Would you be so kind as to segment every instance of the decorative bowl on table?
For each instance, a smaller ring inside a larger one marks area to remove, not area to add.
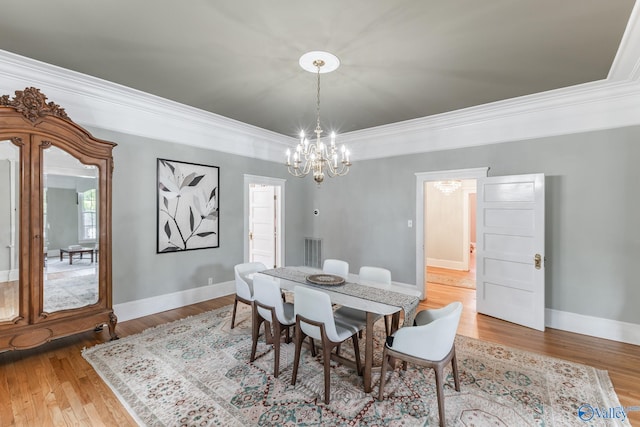
[[[334,286],[341,285],[345,283],[345,279],[337,275],[321,273],[322,274],[313,274],[306,277],[306,280],[312,284]]]

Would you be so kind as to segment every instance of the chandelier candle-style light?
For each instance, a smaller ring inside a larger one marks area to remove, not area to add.
[[[317,73],[317,101],[316,105],[317,119],[315,132],[316,136],[315,142],[310,142],[306,137],[303,130],[300,134],[300,140],[293,153],[287,148],[286,155],[286,164],[291,175],[298,177],[303,177],[311,173],[318,185],[324,181],[325,172],[330,177],[347,175],[351,164],[349,151],[343,144],[338,151],[336,144],[336,136],[334,132],[331,133],[329,143],[324,142],[321,138],[322,130],[320,124],[320,74],[333,71],[339,67],[340,62],[335,55],[320,51],[313,51],[305,54],[300,58],[299,63],[304,70]]]

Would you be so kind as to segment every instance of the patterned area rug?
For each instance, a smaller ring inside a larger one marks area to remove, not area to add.
[[[50,313],[62,310],[81,307],[96,303],[98,299],[98,288],[97,277],[94,275],[86,275],[82,276],[57,279],[46,280],[44,286],[44,310]]]
[[[379,374],[375,374],[373,394],[365,394],[362,389],[362,379],[345,366],[335,365],[331,373],[331,403],[323,404],[323,370],[319,358],[313,358],[308,350],[304,350],[296,387],[290,385],[294,344],[282,344],[279,379],[273,377],[273,352],[262,337],[258,350],[259,358],[253,363],[248,363],[251,346],[250,309],[241,305],[235,330],[230,330],[230,307],[224,308],[149,329],[141,333],[83,350],[83,355],[110,387],[141,425],[158,426],[194,425],[253,426],[385,425],[390,426],[439,425],[433,372],[411,366],[405,371],[398,369],[388,375],[383,402],[377,400]],[[458,336],[456,342],[461,381],[461,392],[455,392],[450,370],[446,371],[446,424],[469,426],[558,426],[587,425],[578,416],[578,410],[584,403],[599,408],[614,408],[620,406],[607,373],[587,366],[525,352],[469,338]],[[384,333],[381,326],[376,332],[376,354],[381,353],[380,348]],[[353,351],[349,343],[342,346],[345,354]]]
[[[427,273],[427,282],[441,284],[466,288],[475,289],[476,285],[475,280],[467,278],[457,278],[446,275],[443,275],[435,273]]]
[[[50,256],[46,262],[46,267],[45,272],[49,274],[49,273],[53,273],[73,271],[88,269],[96,269],[98,264],[94,262],[91,262],[86,254],[82,260],[74,256],[73,264],[69,264],[68,258],[64,258],[61,262],[58,257]]]

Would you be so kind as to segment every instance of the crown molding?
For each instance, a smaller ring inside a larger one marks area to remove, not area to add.
[[[636,2],[632,10],[629,20],[607,78],[609,82],[624,80],[637,80],[640,75],[640,4]]]
[[[630,80],[619,82],[601,81],[478,106],[452,112],[339,135],[341,142],[349,145],[353,160],[362,160],[460,148],[593,131],[640,124],[640,105],[637,101],[640,94],[640,83]]]
[[[406,121],[339,135],[341,142],[347,144],[355,161],[516,141],[600,130],[640,124],[640,105],[637,101],[640,91],[640,6],[636,3],[607,79]],[[0,91],[5,95],[28,86],[36,86],[52,100],[65,108],[70,117],[79,124],[133,135],[183,144],[281,163],[284,151],[297,143],[296,139],[97,78],[0,50]]]
[[[295,139],[212,113],[94,77],[0,50],[0,93],[13,95],[14,91],[30,86],[38,87],[52,101],[62,106],[74,122],[82,125],[155,139],[162,140],[251,157],[282,161],[284,151]]]

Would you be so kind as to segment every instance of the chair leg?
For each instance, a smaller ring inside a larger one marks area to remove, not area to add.
[[[436,387],[438,407],[439,417],[439,426],[444,427],[445,426],[444,409],[444,401],[443,378],[443,369],[441,365],[434,367],[436,381]]]
[[[391,334],[390,329],[391,317],[388,315],[384,317],[385,327],[385,331],[387,336],[389,336]]]
[[[302,344],[305,337],[305,335],[300,328],[298,323],[297,325],[295,337],[296,342],[295,347],[294,363],[291,381],[291,385],[295,385],[297,378],[297,374],[300,360]]]
[[[359,347],[359,343],[358,339],[355,333],[352,337],[352,339],[354,350],[354,354],[356,365],[357,372],[359,376],[363,376],[363,371],[361,363]]]
[[[455,351],[455,347],[453,348],[452,365],[452,369],[454,378],[455,390],[460,393],[460,385],[458,368],[457,364],[457,360]]]
[[[256,353],[260,327],[263,322],[263,318],[258,314],[254,306],[253,314],[252,329],[252,347],[250,359],[251,363],[255,360]],[[266,337],[266,330],[267,326],[265,324],[265,339]]]
[[[310,337],[311,345],[311,353],[313,357],[316,357],[316,352],[315,343],[312,337]]]
[[[329,404],[330,398],[330,360],[331,348],[326,341],[323,344],[323,353],[324,375],[324,398],[325,404]]]
[[[238,302],[237,295],[234,301],[231,324],[230,329],[234,329],[237,307]]]
[[[273,325],[274,332],[273,335],[274,359],[274,378],[278,378],[279,372],[280,347],[281,330],[279,322],[276,319]]]
[[[386,346],[383,352],[382,363],[380,379],[379,391],[378,400],[381,401],[383,400],[383,390],[386,378],[386,371],[388,362],[387,357],[388,357],[387,353],[386,348]]]

